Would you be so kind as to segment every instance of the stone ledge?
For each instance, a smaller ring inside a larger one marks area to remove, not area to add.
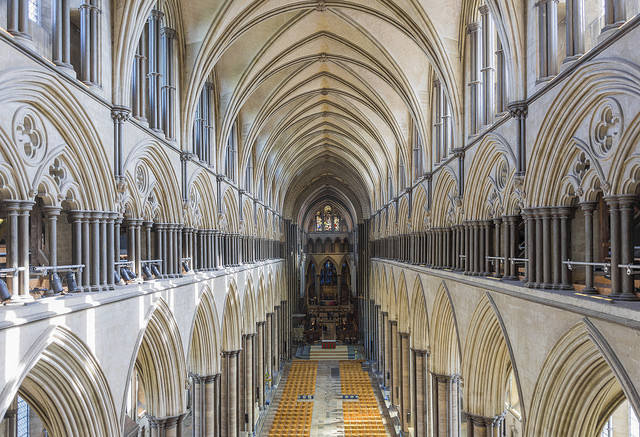
[[[574,291],[546,290],[532,289],[522,286],[519,282],[502,280],[476,276],[472,277],[446,270],[438,270],[374,257],[371,262],[389,265],[448,280],[498,293],[504,294],[524,300],[607,321],[640,330],[640,301],[617,301],[607,302],[588,296],[577,296]]]

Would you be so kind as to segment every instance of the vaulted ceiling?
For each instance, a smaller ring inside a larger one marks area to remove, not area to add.
[[[357,222],[367,217],[390,199],[386,190],[389,175],[397,188],[400,168],[406,168],[406,180],[410,180],[412,135],[413,129],[423,138],[430,138],[429,111],[431,78],[438,77],[449,93],[454,117],[460,118],[462,72],[459,41],[462,0],[398,0],[300,1],[284,0],[262,1],[183,0],[181,7],[185,38],[183,50],[184,138],[189,138],[187,130],[191,125],[201,86],[213,76],[217,92],[216,137],[218,165],[221,169],[225,141],[234,123],[239,122],[239,174],[243,175],[250,155],[254,157],[255,187],[264,170],[266,190],[273,190],[271,205],[290,218],[301,219],[302,211],[324,198],[331,198],[345,206]]]

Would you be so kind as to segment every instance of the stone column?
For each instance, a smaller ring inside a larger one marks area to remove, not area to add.
[[[484,220],[483,223],[484,238],[483,239],[484,242],[483,259],[484,270],[483,275],[488,277],[491,273],[491,261],[487,258],[491,253],[490,245],[491,239],[491,220]],[[499,263],[496,262],[496,271],[500,270],[499,269]]]
[[[560,288],[561,282],[561,248],[560,221],[559,208],[551,208],[549,212],[551,227],[551,245],[547,252],[550,256],[550,262],[552,266],[551,271],[552,280],[550,281],[551,285],[551,288]]]
[[[279,373],[280,367],[280,337],[281,339],[280,330],[280,305],[274,307],[274,313],[275,315],[272,322],[273,324],[273,349],[274,363],[273,367],[274,375]]]
[[[273,313],[266,313],[265,338],[265,372],[273,379],[273,369],[272,362],[273,364],[272,347],[272,321]]]
[[[160,114],[160,46],[161,32],[160,34],[161,21],[164,14],[159,10],[154,8],[151,12],[148,21],[148,30],[149,64],[149,71],[148,75],[149,87],[149,93],[148,97],[149,103],[149,124],[150,128],[156,131],[161,131]]]
[[[265,342],[265,321],[257,322],[258,328],[258,355],[257,382],[259,397],[259,406],[262,408],[265,404],[265,389],[264,384],[265,364],[264,360],[265,348],[264,344]]]
[[[48,235],[49,262],[50,266],[55,267],[58,265],[57,260],[57,221],[61,211],[61,207],[50,206],[46,206],[42,208],[46,218]]]
[[[17,399],[16,395],[6,411],[3,419],[0,426],[4,431],[1,435],[4,437],[13,437],[17,436],[18,429],[17,428],[17,414],[18,410]]]
[[[137,258],[136,249],[136,224],[134,219],[128,219],[127,222],[127,261],[133,261],[133,264],[130,265],[130,268],[134,271],[136,275],[140,275],[140,272],[136,271]]]
[[[536,242],[535,233],[536,223],[533,210],[528,209],[528,210],[523,211],[523,216],[525,220],[526,248],[526,256],[528,260],[526,267],[526,273],[527,287],[534,288],[537,274],[535,270],[536,265],[535,248],[535,240]]]
[[[254,383],[253,345],[255,334],[249,334],[246,338],[246,346],[244,350],[245,363],[244,372],[245,376],[244,397],[244,408],[246,412],[248,421],[244,429],[249,433],[253,432],[253,426],[255,421],[253,415],[254,404],[253,403],[253,393],[255,392]],[[244,424],[244,417],[242,421]]]
[[[412,349],[413,363],[412,369],[414,374],[413,399],[414,410],[412,410],[412,419],[414,426],[414,437],[427,437],[427,426],[429,422],[427,415],[427,395],[426,366],[427,352],[423,350]]]
[[[390,323],[390,338],[391,342],[390,346],[391,358],[391,366],[390,366],[392,375],[391,382],[392,395],[391,397],[393,405],[400,407],[401,404],[400,399],[400,345],[398,333],[398,325],[397,321],[393,320]]]
[[[625,265],[629,265],[634,264],[634,249],[632,236],[633,234],[633,207],[637,202],[637,197],[630,195],[620,195],[618,199],[620,222],[620,264]],[[633,276],[628,275],[625,268],[619,269],[616,265],[612,265],[612,271],[616,267],[621,277],[621,293],[615,297],[620,300],[636,300],[637,298],[634,292],[634,281]],[[632,275],[635,272],[631,271]]]
[[[223,435],[229,437],[238,437],[237,429],[238,425],[237,408],[237,364],[239,351],[223,351],[224,374],[222,399],[222,403],[224,410],[222,415]]]
[[[572,62],[581,56],[584,52],[584,36],[585,30],[584,15],[584,0],[566,0],[566,56],[563,62],[564,63]]]
[[[194,437],[204,437],[205,407],[206,403],[205,398],[205,391],[203,378],[199,375],[191,374],[192,388],[192,410],[193,420],[192,424]]]
[[[54,64],[66,73],[75,77],[75,73],[70,62],[70,15],[69,0],[55,0],[52,2],[53,14],[53,51],[52,56]]]
[[[176,256],[175,235],[176,231],[176,224],[169,224],[168,227],[167,237],[168,243],[168,253],[167,262],[168,270],[167,274],[172,278],[176,276],[176,270],[175,266]]]
[[[618,297],[622,290],[621,283],[621,271],[618,267],[621,262],[621,241],[620,218],[620,212],[618,200],[619,199],[615,196],[604,198],[609,208],[610,220],[610,257],[611,267],[610,271],[611,279],[611,297]]]
[[[625,0],[605,0],[604,4],[605,20],[605,25],[602,31],[604,33],[613,29],[620,27],[626,20],[626,4]]]
[[[585,238],[584,261],[588,263],[593,262],[593,251],[594,247],[593,242],[593,213],[597,206],[596,202],[586,202],[579,204],[584,214],[584,226],[585,224],[584,232]],[[594,287],[594,272],[592,266],[585,266],[585,287],[582,292],[585,293],[598,293]]]
[[[540,79],[547,79],[557,74],[557,53],[558,47],[557,32],[558,28],[557,19],[557,8],[558,0],[541,0],[537,3],[538,11],[538,31],[539,73]]]
[[[101,266],[100,237],[100,221],[103,213],[98,212],[92,212],[90,216],[91,240],[91,246],[92,250],[91,257],[91,291],[100,291],[100,270]]]
[[[107,287],[111,290],[115,289],[114,267],[115,251],[114,243],[115,239],[114,232],[114,224],[118,214],[112,212],[107,214],[106,223],[106,260],[105,258],[106,266],[106,271]]]
[[[433,396],[433,415],[434,436],[439,437],[443,437],[458,436],[459,431],[458,420],[459,413],[458,412],[458,390],[459,378],[455,376],[432,374],[433,380],[433,388],[432,392]]]
[[[478,8],[481,17],[482,45],[482,64],[481,68],[482,78],[482,121],[484,125],[489,125],[493,122],[493,118],[495,110],[494,87],[495,86],[494,79],[495,72],[494,63],[494,54],[492,49],[495,30],[494,32],[493,17],[490,15],[488,5],[485,3]]]
[[[204,437],[217,437],[220,435],[216,432],[217,422],[216,411],[217,407],[216,400],[216,384],[219,379],[219,375],[211,375],[204,378]]]
[[[82,220],[84,217],[84,212],[75,210],[69,212],[68,218],[72,225],[72,264],[77,265],[83,264],[82,255]],[[78,287],[78,291],[81,291],[83,283],[83,271],[81,270],[76,273],[76,279]]]
[[[7,29],[16,39],[30,47],[34,46],[32,43],[31,30],[29,25],[28,12],[28,0],[8,0],[7,4],[8,8],[7,21]]]
[[[101,274],[100,279],[101,289],[105,290],[109,289],[108,285],[107,268],[108,245],[107,234],[107,221],[110,215],[108,212],[103,212],[101,216],[99,224],[100,230],[100,259],[101,257],[100,274]]]
[[[481,81],[479,77],[480,69],[481,56],[480,34],[481,28],[480,23],[469,23],[467,27],[467,32],[469,35],[469,72],[469,81],[468,85],[470,90],[470,96],[469,101],[470,107],[469,111],[470,115],[470,121],[469,130],[471,135],[477,134],[480,128],[481,122],[481,110],[482,106],[481,101],[481,88],[480,90]]]
[[[19,249],[19,263],[18,267],[22,269],[18,274],[19,280],[19,285],[18,290],[20,295],[27,295],[30,289],[29,255],[30,243],[30,231],[29,222],[30,212],[35,202],[27,201],[23,201],[19,203],[20,207],[20,214],[18,220],[18,237],[20,241],[18,245]]]
[[[544,232],[543,218],[544,214],[543,209],[538,209],[535,211],[536,215],[536,232],[535,230],[536,241],[535,245],[536,251],[536,287],[540,288],[544,288],[544,276],[545,270],[544,266],[545,262],[544,244],[546,240]]]
[[[384,379],[384,386],[390,390],[392,385],[391,372],[391,347],[390,333],[391,329],[390,326],[390,322],[388,319],[388,312],[383,312],[383,345],[384,365],[383,369],[384,373],[383,377]]]
[[[558,208],[558,212],[560,223],[560,236],[561,240],[560,249],[560,255],[561,261],[559,266],[560,270],[561,282],[560,289],[571,290],[573,289],[570,270],[567,265],[563,264],[563,262],[569,259],[570,253],[570,245],[571,237],[569,220],[571,213],[571,208]]]
[[[413,420],[410,414],[410,372],[410,352],[409,345],[410,341],[408,333],[400,333],[400,370],[401,374],[400,383],[401,394],[400,399],[400,404],[401,420],[403,432],[408,433]]]
[[[20,203],[15,201],[8,201],[3,204],[7,212],[8,227],[7,254],[7,259],[6,264],[8,268],[18,269],[20,261],[19,232]],[[19,275],[17,271],[8,278],[8,284],[12,294],[15,296],[23,293],[19,293]]]
[[[92,265],[91,256],[90,228],[89,223],[91,215],[90,211],[85,211],[81,218],[82,230],[82,262],[85,266],[83,276],[83,283],[82,283],[84,291],[90,291],[91,281],[91,269]]]

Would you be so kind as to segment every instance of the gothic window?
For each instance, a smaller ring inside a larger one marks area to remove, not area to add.
[[[316,232],[323,232],[332,231],[339,232],[341,229],[342,219],[340,215],[333,212],[331,205],[327,205],[321,210],[316,211],[315,215],[315,219],[314,228]]]
[[[453,148],[452,139],[453,132],[451,118],[451,110],[449,100],[445,90],[440,81],[437,79],[433,81],[432,108],[431,114],[432,116],[432,163],[434,167],[448,158]]]
[[[423,150],[422,139],[416,127],[414,127],[413,150],[413,181],[419,178],[424,174],[423,157]]]
[[[39,23],[41,15],[40,10],[41,12],[41,7],[40,0],[29,0],[28,3],[28,14],[29,20],[30,20],[35,23]]]
[[[332,228],[332,224],[331,215],[332,210],[330,206],[326,206],[324,209],[324,230],[329,232]]]
[[[404,161],[404,159],[401,155],[399,158],[399,169],[398,167],[399,175],[399,189],[403,191],[406,187],[406,177],[405,173],[406,169]]]
[[[235,178],[235,156],[237,145],[236,123],[235,122],[228,137],[226,146],[225,157],[225,174],[229,179],[234,180]]]
[[[199,100],[194,119],[193,130],[193,153],[203,162],[209,164],[215,160],[212,157],[211,137],[213,129],[213,115],[212,111],[213,91],[213,83],[207,82],[202,89]]]
[[[248,192],[252,192],[253,190],[253,158],[250,154],[249,159],[247,165],[245,176],[245,188]]]
[[[320,285],[322,286],[327,285],[331,286],[332,285],[337,285],[337,271],[335,265],[331,261],[327,261],[323,266],[320,275]]]

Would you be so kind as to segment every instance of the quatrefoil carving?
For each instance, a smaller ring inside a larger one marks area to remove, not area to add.
[[[621,136],[624,128],[623,123],[622,111],[617,101],[609,98],[598,108],[593,117],[591,125],[591,137],[592,147],[597,155],[602,158],[608,155],[611,150],[615,147]]]
[[[13,137],[18,149],[23,152],[27,162],[32,165],[37,165],[42,161],[46,153],[46,133],[38,116],[34,111],[27,107],[23,107],[18,110],[14,116],[13,125]]]
[[[66,179],[66,172],[64,168],[58,158],[56,158],[49,168],[49,172],[50,176],[54,179],[58,187],[61,187],[63,183]]]

